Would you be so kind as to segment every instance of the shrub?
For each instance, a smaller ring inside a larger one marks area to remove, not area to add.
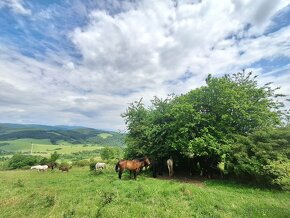
[[[290,191],[290,162],[288,161],[274,161],[263,167],[264,172],[265,176],[270,184],[276,187],[286,190]]]
[[[231,145],[231,149],[226,159],[226,172],[245,180],[257,182],[257,183],[282,189],[289,189],[290,179],[289,147],[290,139],[290,128],[286,129],[266,130],[256,132],[245,136],[239,135],[235,136],[235,142]]]
[[[95,170],[95,167],[96,163],[90,163],[89,168],[90,168],[90,172],[91,171]]]
[[[27,155],[25,155],[18,153],[14,155],[13,155],[11,159],[10,159],[8,163],[8,167],[12,169],[22,168],[26,166],[31,166],[35,165],[40,162],[41,157],[37,156]]]
[[[71,168],[73,167],[67,162],[63,162],[58,165],[59,169],[61,167],[66,167],[70,169]]]
[[[9,168],[8,165],[9,165],[9,161],[7,160],[3,160],[5,159],[1,160],[0,161],[0,170],[5,170]]]
[[[103,160],[118,159],[122,158],[123,156],[123,150],[121,148],[111,147],[106,147],[102,149],[101,150],[100,155]]]

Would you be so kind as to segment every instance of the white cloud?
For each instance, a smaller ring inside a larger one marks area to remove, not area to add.
[[[181,1],[176,5],[171,1],[141,1],[132,5],[128,4],[120,5],[118,1],[112,0],[109,5],[118,9],[120,13],[110,13],[104,10],[95,10],[89,14],[87,25],[76,29],[66,34],[83,58],[77,61],[61,50],[57,53],[50,51],[44,54],[37,60],[22,55],[16,50],[3,45],[0,55],[0,101],[4,102],[0,107],[0,119],[4,122],[40,123],[80,125],[110,129],[125,129],[120,113],[124,112],[129,103],[144,97],[146,103],[154,96],[164,97],[173,92],[178,94],[186,92],[203,84],[208,72],[217,75],[239,71],[262,59],[290,55],[289,37],[290,27],[287,26],[276,32],[263,36],[264,31],[271,23],[271,17],[285,6],[290,1],[262,1],[236,0],[212,1],[208,0],[200,1]],[[271,80],[284,87],[289,87],[290,79],[287,75],[276,77],[271,74],[265,74],[263,69],[257,68],[253,71],[261,72],[261,77],[263,81]],[[186,79],[181,79],[187,71],[193,74]],[[42,14],[43,18],[48,19],[51,14]],[[287,94],[290,90],[285,88],[280,90]],[[251,24],[250,30],[245,28],[247,24]],[[289,70],[289,64],[285,71]]]
[[[23,0],[2,0],[2,2],[0,2],[0,8],[6,6],[10,8],[14,13],[24,15],[31,15],[31,10],[24,7],[23,4]]]

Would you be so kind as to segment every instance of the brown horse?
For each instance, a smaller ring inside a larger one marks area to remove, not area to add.
[[[132,160],[121,160],[116,164],[115,169],[116,172],[119,172],[119,179],[121,179],[123,171],[126,169],[127,169],[131,172],[132,170],[134,174],[134,179],[136,179],[137,174],[140,170],[142,168],[145,166],[149,166],[150,164],[150,162],[148,158],[147,157],[143,157],[145,158],[141,158]]]
[[[52,163],[48,163],[45,165],[47,165],[49,169],[53,170],[56,166],[56,163],[50,162]]]

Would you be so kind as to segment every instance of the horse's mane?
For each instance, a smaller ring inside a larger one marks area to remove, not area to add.
[[[141,157],[143,158],[137,158],[133,160],[144,161],[146,160],[146,157]]]

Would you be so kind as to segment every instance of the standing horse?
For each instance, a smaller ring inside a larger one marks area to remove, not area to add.
[[[170,178],[172,175],[173,177],[174,172],[173,171],[173,160],[171,156],[170,159],[167,160],[167,165],[169,173]]]
[[[158,161],[153,160],[152,162],[151,160],[151,165],[150,166],[152,170],[153,176],[155,178],[156,178],[158,173],[160,174],[161,172],[160,166]]]
[[[142,168],[145,166],[149,166],[150,164],[149,158],[145,157],[141,159],[129,160],[121,160],[116,164],[115,169],[116,172],[119,172],[119,179],[121,179],[123,171],[126,169],[127,169],[131,172],[132,170],[134,174],[134,179],[136,179],[137,174],[140,170]]]
[[[56,163],[52,163],[54,162],[50,163],[47,164],[48,168],[50,168],[52,170],[56,167]]]

